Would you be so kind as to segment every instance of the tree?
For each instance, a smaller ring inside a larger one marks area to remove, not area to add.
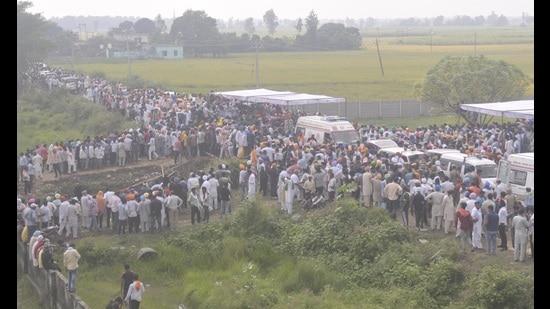
[[[150,42],[159,43],[166,43],[170,41],[170,37],[168,35],[167,31],[167,27],[164,20],[163,20],[161,15],[160,14],[156,16],[154,21],[155,27],[154,33],[152,34],[150,38]]]
[[[203,11],[199,11],[187,10],[184,14],[173,21],[170,31],[170,35],[174,41],[184,45],[184,48],[189,50],[196,58],[208,52],[216,53],[215,49],[220,46],[216,46],[216,41],[219,37],[219,31],[217,27],[217,23],[215,19],[209,16]]]
[[[318,30],[318,40],[319,46],[325,49],[336,50],[356,50],[360,49],[362,42],[362,38],[360,34],[359,29],[354,27],[346,27],[340,23],[324,23]]]
[[[245,20],[245,24],[244,26],[246,33],[248,33],[250,35],[254,34],[256,30],[254,25],[254,21],[252,17],[250,17]]]
[[[31,14],[25,11],[32,6],[31,2],[24,1],[17,4],[17,95],[19,95],[24,82],[24,74],[34,63],[39,62],[46,58],[49,52],[54,48],[54,43],[45,36],[46,31],[52,28],[53,24],[44,19],[40,14]]]
[[[470,124],[476,124],[478,115],[460,109],[461,104],[493,102],[501,102],[521,99],[524,95],[527,88],[533,81],[515,66],[502,61],[493,61],[481,56],[457,57],[447,56],[428,71],[423,82],[414,85],[417,94],[424,101],[441,105],[442,107],[455,112],[463,118]]]
[[[279,26],[278,18],[274,12],[273,9],[269,9],[271,10],[266,11],[263,17],[263,20],[267,27],[270,35],[273,36],[277,27]]]
[[[156,23],[151,20],[147,18],[141,18],[134,23],[134,29],[136,33],[147,34],[152,34],[155,32],[156,28]]]
[[[302,31],[304,26],[303,23],[303,22],[301,18],[298,18],[297,22],[295,26],[295,29],[298,31],[299,35]]]
[[[305,32],[306,39],[306,43],[310,44],[312,46],[316,46],[317,44],[317,33],[319,22],[318,18],[314,10],[311,10],[306,20],[306,34]]]

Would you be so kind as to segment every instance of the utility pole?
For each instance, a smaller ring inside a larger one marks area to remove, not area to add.
[[[383,67],[382,60],[379,48],[379,43],[378,45],[379,41],[377,37],[375,43],[376,44],[379,60],[382,76],[384,76],[384,71]]]

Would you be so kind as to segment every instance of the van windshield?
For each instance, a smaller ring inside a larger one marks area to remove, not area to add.
[[[337,143],[350,144],[356,143],[359,139],[359,137],[358,132],[354,131],[337,131],[339,132],[334,132],[330,133],[332,134],[333,141]]]
[[[478,170],[481,170],[481,172],[480,176],[483,178],[496,178],[497,176],[497,165],[480,165],[475,167],[477,171]]]

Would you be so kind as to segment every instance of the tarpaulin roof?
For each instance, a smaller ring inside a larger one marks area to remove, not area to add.
[[[236,99],[246,101],[250,101],[251,98],[261,96],[274,95],[289,94],[293,94],[293,92],[285,91],[277,91],[261,88],[260,89],[238,90],[234,91],[216,92],[214,94],[223,96],[228,99]]]
[[[256,103],[267,103],[279,105],[288,105],[286,106],[295,105],[315,104],[324,103],[345,103],[345,98],[332,97],[323,95],[316,95],[286,91],[277,91],[261,88],[259,89],[242,90],[219,92],[215,92],[214,94],[222,96],[229,99],[236,99]]]
[[[461,109],[472,112],[480,113],[497,116],[501,116],[511,118],[534,119],[534,100],[522,100],[518,101],[513,101],[493,103],[462,104]]]
[[[323,95],[316,95],[301,93],[292,93],[290,94],[282,94],[276,95],[260,96],[252,99],[253,102],[260,103],[267,103],[281,105],[288,105],[286,106],[295,105],[315,104],[322,103],[320,104],[329,103],[343,103],[346,101],[345,98],[332,97]]]

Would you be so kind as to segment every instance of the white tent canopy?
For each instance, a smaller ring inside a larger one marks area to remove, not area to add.
[[[462,104],[461,109],[472,112],[480,113],[497,116],[513,118],[534,119],[534,100],[522,100],[520,101],[513,101],[493,103]]]
[[[298,105],[313,104],[336,103],[345,103],[345,98],[341,98],[333,97],[322,95],[316,95],[301,93],[291,93],[289,94],[281,94],[277,95],[259,96],[251,99],[252,102],[261,103],[267,103],[279,105],[285,105],[289,106]]]
[[[252,98],[262,96],[276,95],[289,94],[293,94],[293,92],[285,91],[275,91],[267,89],[261,88],[260,89],[238,90],[234,91],[218,92],[213,93],[222,96],[228,99],[236,99],[244,101],[250,101]]]

